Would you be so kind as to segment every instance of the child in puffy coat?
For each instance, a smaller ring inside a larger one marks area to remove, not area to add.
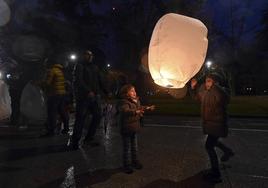
[[[137,133],[141,130],[140,119],[146,110],[154,110],[154,106],[141,106],[139,99],[137,96],[135,89],[133,85],[127,84],[122,87],[120,91],[120,95],[121,99],[118,105],[119,117],[119,123],[121,127],[121,132],[123,143],[123,163],[124,171],[129,174],[133,173],[133,169],[142,169],[142,165],[139,161],[137,155]]]

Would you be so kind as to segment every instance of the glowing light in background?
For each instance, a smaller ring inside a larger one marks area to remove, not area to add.
[[[206,67],[209,69],[210,67],[211,69],[212,63],[211,61],[207,61],[206,63]]]
[[[4,0],[0,0],[0,26],[3,26],[9,22],[11,13],[10,10],[9,6],[7,4]]]
[[[75,54],[71,54],[69,58],[72,60],[76,60],[77,58],[77,56]]]
[[[6,77],[8,79],[12,78],[11,77],[11,74],[7,74]]]

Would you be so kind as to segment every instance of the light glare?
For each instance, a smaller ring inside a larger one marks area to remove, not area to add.
[[[77,58],[78,57],[74,54],[71,54],[70,57],[71,60],[76,60]]]

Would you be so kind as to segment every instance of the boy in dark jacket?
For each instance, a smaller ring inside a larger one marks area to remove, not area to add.
[[[141,128],[140,121],[140,119],[143,115],[145,110],[154,110],[154,106],[141,106],[139,99],[137,96],[134,86],[133,86],[129,84],[124,86],[123,86],[120,91],[120,95],[122,99],[120,100],[118,108],[120,116],[120,120],[121,131],[123,142],[123,161],[124,171],[129,174],[133,173],[133,168],[138,169],[142,169],[142,164],[138,161],[137,154],[137,132],[139,132]]]
[[[221,157],[221,161],[226,161],[234,155],[233,151],[218,140],[221,137],[227,137],[228,133],[227,116],[227,105],[229,102],[229,95],[226,88],[220,86],[218,83],[220,80],[220,76],[214,73],[215,74],[210,74],[206,76],[205,83],[198,88],[197,87],[197,80],[192,78],[191,83],[191,88],[194,95],[195,99],[199,100],[201,104],[201,113],[202,123],[204,134],[208,134],[207,139],[205,146],[210,159],[211,165],[211,171],[203,177],[206,179],[213,182],[221,182],[221,174],[219,169],[219,165],[218,158],[216,153],[215,148],[216,147],[220,148],[225,154]]]

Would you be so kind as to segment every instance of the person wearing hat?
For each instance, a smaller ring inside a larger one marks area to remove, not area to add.
[[[204,176],[205,179],[216,183],[221,181],[221,174],[219,168],[219,164],[217,154],[214,147],[220,148],[224,153],[220,160],[223,162],[227,161],[235,154],[232,150],[219,141],[219,137],[227,137],[228,133],[227,116],[227,106],[229,102],[230,98],[229,94],[226,88],[219,85],[221,79],[220,75],[215,73],[211,73],[206,75],[205,82],[199,86],[197,81],[195,78],[191,80],[191,92],[194,98],[201,103],[201,111],[202,125],[204,134],[208,135],[205,146],[210,160],[211,166],[211,170],[206,174]]]

